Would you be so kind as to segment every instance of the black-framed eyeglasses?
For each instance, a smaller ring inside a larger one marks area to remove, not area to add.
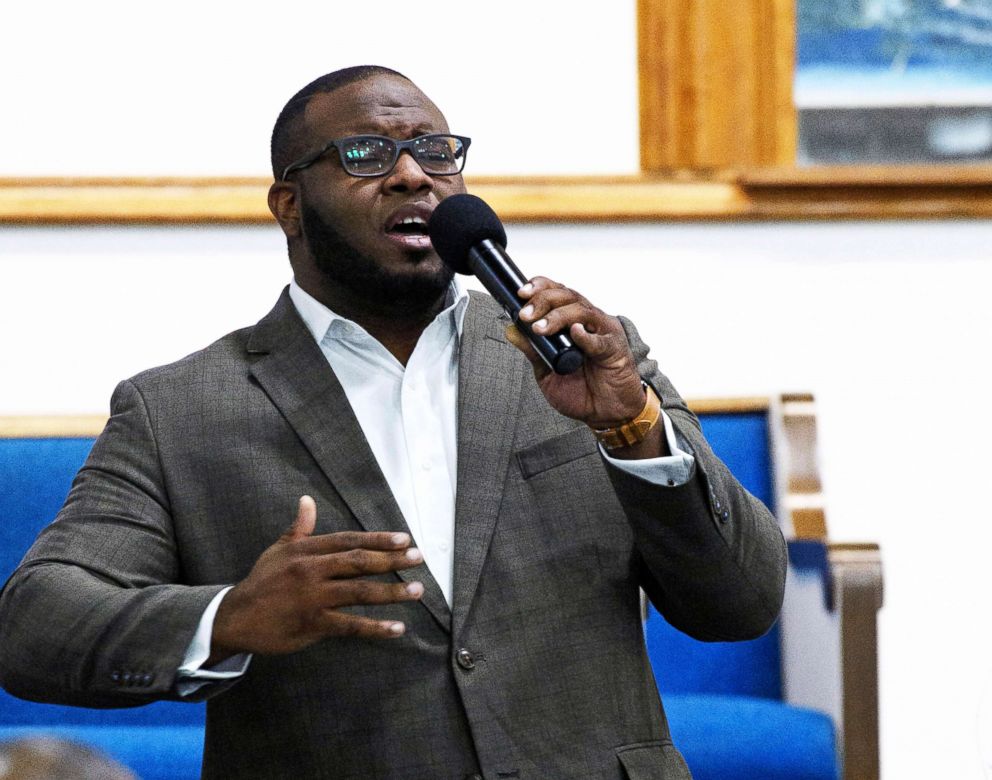
[[[347,174],[358,177],[376,177],[388,175],[395,167],[401,152],[408,150],[426,174],[444,176],[459,174],[463,170],[468,148],[472,140],[466,137],[446,134],[429,134],[402,141],[379,135],[357,135],[329,141],[320,149],[287,166],[282,173],[281,180],[285,181],[290,173],[303,169],[311,165],[332,148],[338,149],[342,167]]]

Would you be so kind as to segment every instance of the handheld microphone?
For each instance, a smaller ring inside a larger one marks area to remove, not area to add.
[[[476,275],[495,300],[499,303],[549,367],[557,374],[570,374],[583,364],[583,355],[564,331],[551,335],[533,334],[529,324],[519,320],[519,312],[526,303],[518,297],[517,292],[528,281],[514,264],[505,250],[507,240],[503,225],[493,210],[480,198],[467,194],[457,194],[444,199],[435,209],[428,223],[428,233],[435,249],[443,261],[457,273]]]

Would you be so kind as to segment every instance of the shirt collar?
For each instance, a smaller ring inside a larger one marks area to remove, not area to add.
[[[294,278],[289,285],[289,295],[298,312],[314,338],[319,344],[326,338],[351,338],[368,334],[360,325],[337,314],[327,307],[301,288]],[[469,300],[469,293],[456,275],[452,280],[447,294],[446,307],[436,316],[435,321],[441,320],[447,322],[454,330],[460,339],[463,330],[465,313]]]

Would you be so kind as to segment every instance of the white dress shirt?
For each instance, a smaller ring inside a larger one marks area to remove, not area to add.
[[[469,295],[456,278],[452,283],[446,308],[425,328],[405,367],[379,342],[356,323],[339,316],[301,289],[293,280],[289,290],[290,297],[336,375],[429,570],[437,582],[447,602],[452,604],[457,443],[458,351]],[[208,657],[213,619],[226,590],[217,595],[205,612],[179,672],[178,691],[185,696],[212,679],[226,679],[243,673],[250,656],[240,655],[208,670],[201,667]],[[635,461],[607,458],[613,465],[659,485],[679,485],[687,481],[693,464],[692,455],[680,449],[669,417],[661,412],[671,456]]]

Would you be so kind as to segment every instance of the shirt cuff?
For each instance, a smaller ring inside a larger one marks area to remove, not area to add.
[[[600,451],[610,464],[621,470],[657,485],[678,486],[688,483],[694,462],[694,456],[681,448],[669,416],[662,409],[661,414],[666,439],[671,455],[662,457],[645,459],[619,459],[611,457],[600,444]]]
[[[213,623],[218,609],[223,598],[233,586],[220,591],[211,601],[201,617],[196,632],[187,649],[182,664],[179,668],[175,685],[177,693],[181,696],[188,696],[213,681],[234,679],[244,674],[252,658],[251,654],[241,653],[226,659],[209,668],[203,668],[204,663],[209,659]]]

